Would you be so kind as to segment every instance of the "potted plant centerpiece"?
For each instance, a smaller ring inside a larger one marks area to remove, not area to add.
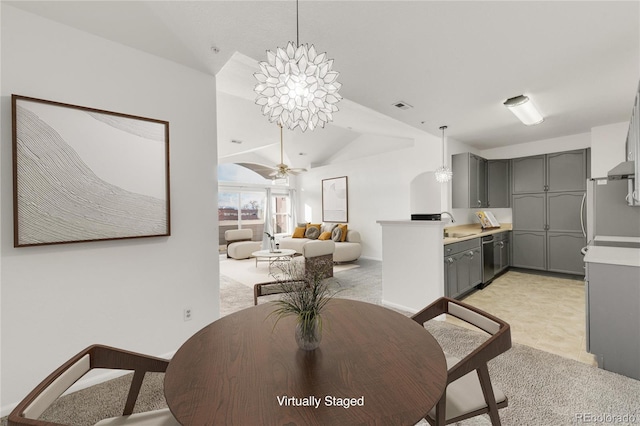
[[[282,272],[282,276],[274,276],[279,283],[279,290],[282,294],[279,300],[273,302],[277,307],[271,314],[277,317],[275,326],[280,319],[287,316],[296,316],[297,322],[295,332],[295,338],[298,345],[301,349],[309,351],[317,348],[322,338],[322,312],[326,305],[336,293],[329,289],[329,280],[325,279],[327,266],[333,268],[333,265],[322,264],[304,268],[304,263],[293,261],[282,263],[279,267]]]
[[[268,236],[269,240],[269,251],[273,253],[273,252],[277,252],[277,248],[275,242],[275,234],[272,234],[268,232],[263,232]]]

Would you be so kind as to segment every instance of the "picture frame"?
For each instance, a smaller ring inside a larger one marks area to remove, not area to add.
[[[344,223],[348,222],[348,180],[346,175],[342,177],[339,177],[322,180],[322,222],[333,222]]]
[[[13,94],[12,99],[13,200],[14,247],[18,247],[163,236],[170,236],[169,122],[126,114],[23,96]]]

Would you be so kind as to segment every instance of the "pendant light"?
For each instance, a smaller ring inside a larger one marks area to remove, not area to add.
[[[435,177],[437,181],[441,183],[445,183],[450,181],[452,177],[452,170],[446,166],[445,157],[445,139],[444,132],[447,126],[442,126],[439,128],[442,132],[442,166],[435,170]]]
[[[332,114],[338,110],[336,103],[343,98],[337,93],[341,86],[337,80],[338,72],[332,70],[333,59],[329,60],[326,53],[318,54],[314,46],[306,44],[300,45],[299,40],[298,15],[298,0],[296,0],[296,43],[289,42],[286,48],[277,48],[275,53],[267,50],[267,61],[259,62],[260,70],[253,75],[258,82],[254,89],[257,95],[255,103],[262,107],[262,113],[271,121],[292,130],[299,126],[304,132],[307,128],[312,130],[333,120]]]

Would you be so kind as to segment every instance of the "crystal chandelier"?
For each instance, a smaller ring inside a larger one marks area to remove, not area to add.
[[[318,54],[314,46],[306,44],[300,45],[298,23],[298,1],[296,1],[296,44],[289,42],[286,48],[277,48],[275,53],[267,50],[267,61],[259,62],[260,70],[253,75],[258,82],[254,89],[257,95],[255,103],[262,107],[262,113],[271,121],[292,130],[299,126],[304,131],[308,128],[312,130],[333,120],[333,113],[339,110],[336,105],[342,98],[338,93],[341,86],[337,79],[339,73],[332,70],[333,60],[327,59],[326,53]]]
[[[442,159],[443,157],[442,165],[435,170],[435,175],[436,181],[441,183],[445,183],[450,181],[452,177],[452,170],[446,166],[445,159],[445,141],[444,132],[447,126],[441,126],[439,130],[442,130]]]

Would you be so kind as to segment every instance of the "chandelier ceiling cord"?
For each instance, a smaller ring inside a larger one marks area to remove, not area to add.
[[[277,48],[275,53],[267,50],[267,60],[259,63],[260,71],[253,74],[258,82],[254,89],[257,95],[255,103],[262,107],[262,113],[271,121],[292,130],[299,126],[304,131],[322,127],[333,119],[333,113],[339,110],[336,105],[342,98],[338,93],[341,85],[337,80],[339,73],[332,70],[333,60],[327,58],[326,53],[318,54],[314,46],[306,44],[299,45],[299,6],[296,0],[296,44],[289,42],[286,48]]]
[[[445,157],[445,140],[444,133],[448,126],[442,126],[438,129],[442,130],[442,166],[438,167],[435,171],[435,175],[436,181],[441,183],[445,183],[450,181],[452,177],[452,170],[446,166]]]

